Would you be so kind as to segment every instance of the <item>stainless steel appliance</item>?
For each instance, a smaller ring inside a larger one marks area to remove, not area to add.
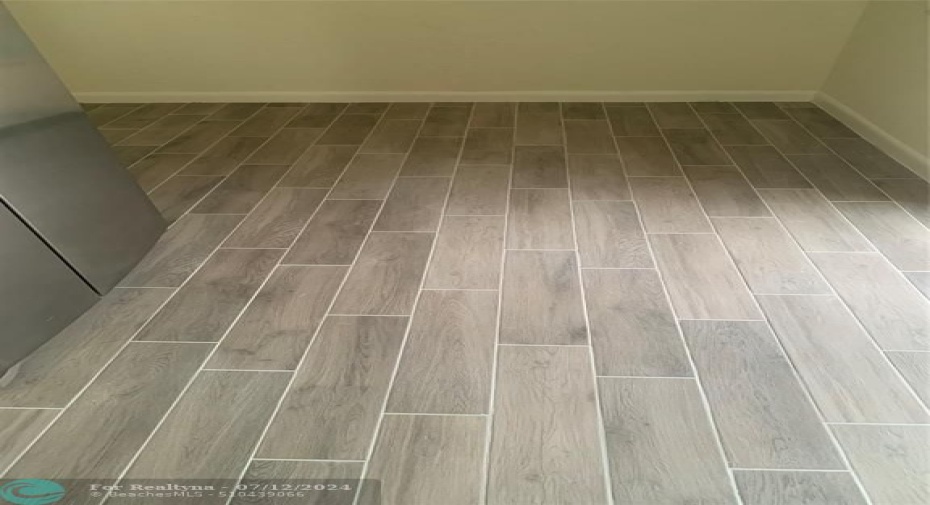
[[[4,6],[0,4],[0,374],[58,332],[112,288],[142,258],[164,230],[164,221],[75,101]]]

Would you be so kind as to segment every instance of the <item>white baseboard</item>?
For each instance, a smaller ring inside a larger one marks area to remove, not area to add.
[[[509,91],[487,92],[321,92],[75,92],[76,99],[85,103],[153,103],[176,102],[410,102],[473,101],[603,101],[617,102],[648,101],[811,101],[816,91],[799,90],[795,91]]]
[[[925,179],[930,180],[930,158],[927,153],[922,153],[905,144],[871,121],[840,101],[824,93],[817,93],[813,99],[814,103],[821,107],[881,150]]]

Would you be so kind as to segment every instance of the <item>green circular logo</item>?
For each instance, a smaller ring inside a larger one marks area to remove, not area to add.
[[[45,505],[54,503],[60,501],[65,495],[65,489],[59,484],[53,481],[41,479],[20,479],[12,481],[0,486],[0,498],[12,504],[19,505]]]

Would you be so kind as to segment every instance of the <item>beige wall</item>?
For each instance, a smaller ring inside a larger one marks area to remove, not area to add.
[[[191,99],[202,93],[222,99],[379,99],[428,99],[438,93],[488,93],[487,98],[556,98],[579,92],[581,98],[645,98],[681,98],[684,91],[692,98],[763,98],[804,99],[820,87],[864,7],[861,1],[578,1],[355,2],[351,1],[31,1],[11,1],[8,5],[70,87],[84,96],[106,99]]]
[[[828,96],[826,106],[839,107],[838,114],[858,115],[847,120],[872,123],[864,128],[874,130],[861,132],[887,150],[912,166],[920,160],[910,158],[922,155],[925,164],[928,152],[928,109],[930,105],[928,90],[928,4],[926,0],[908,1],[874,0],[866,7],[821,91]],[[902,145],[895,146],[895,140]]]

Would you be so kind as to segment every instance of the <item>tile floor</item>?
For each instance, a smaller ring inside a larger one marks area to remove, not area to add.
[[[442,103],[358,104],[167,104],[87,106],[88,112],[172,226],[144,262],[95,308],[21,364],[18,374],[0,387],[0,468],[9,477],[131,479],[377,478],[384,505],[827,504],[915,505],[930,502],[930,413],[930,230],[927,184],[818,108],[806,103]],[[355,496],[342,493],[299,503],[351,503]],[[357,503],[374,504],[373,486],[363,486]],[[98,503],[78,496],[68,503]]]

